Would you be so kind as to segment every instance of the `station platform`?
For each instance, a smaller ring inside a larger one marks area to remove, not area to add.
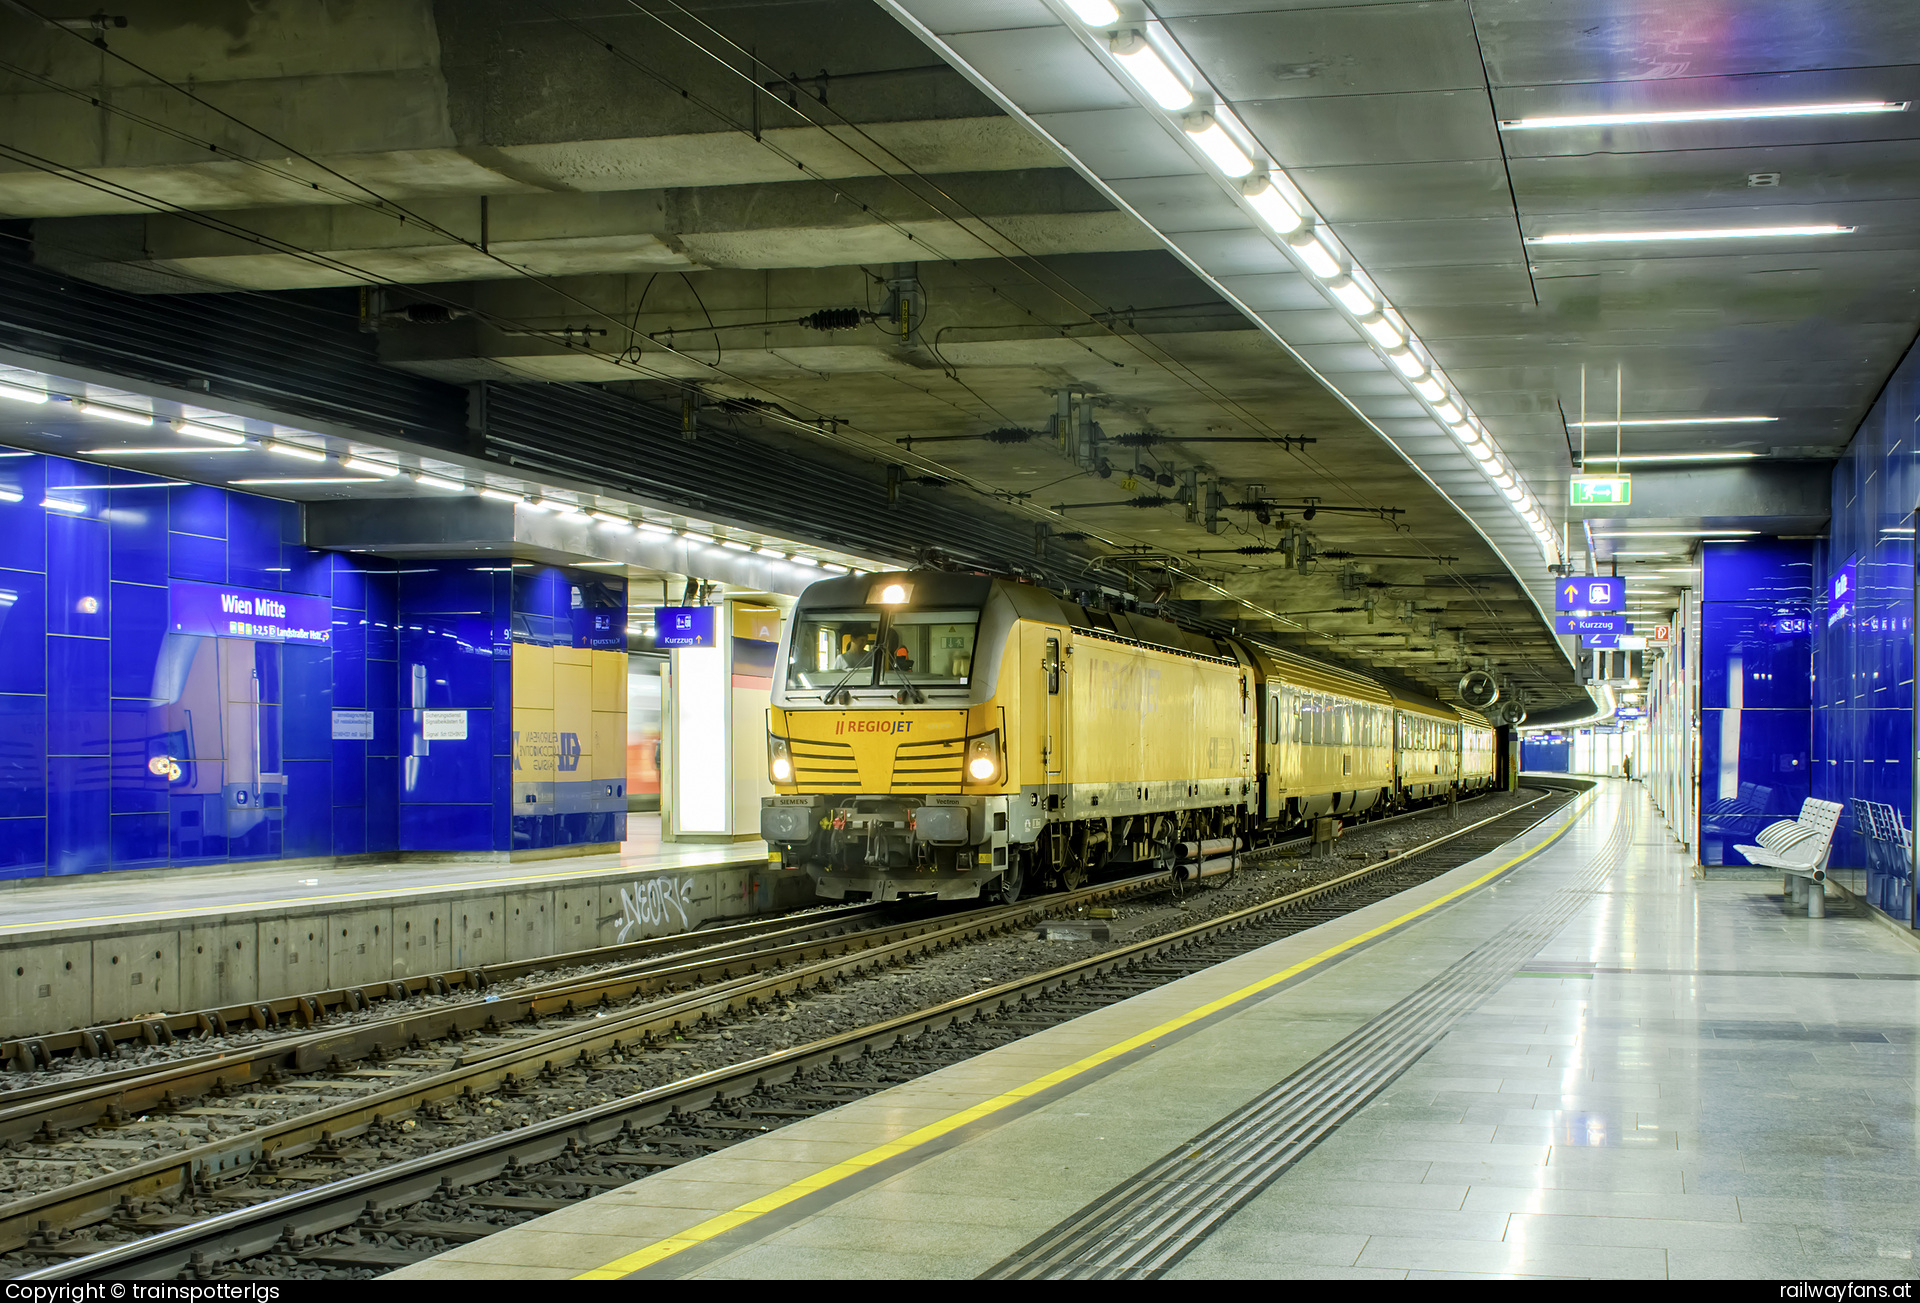
[[[0,1037],[37,1034],[164,1011],[187,1011],[477,965],[545,956],[694,929],[708,922],[808,904],[814,898],[805,872],[781,870],[758,840],[709,845],[662,843],[658,816],[632,816],[633,834],[617,852],[513,864],[493,860],[395,861],[309,867],[277,861],[194,870],[116,873],[23,881],[0,891],[0,966],[12,966],[10,998],[0,1002]]]
[[[1777,881],[1697,879],[1641,787],[1606,779],[1564,812],[1497,852],[1399,896],[980,1057],[401,1269],[390,1278],[1323,1278],[1485,1276],[1696,1278],[1913,1278],[1920,1172],[1914,1123],[1920,1028],[1920,949],[1853,907],[1813,921],[1782,908]]]

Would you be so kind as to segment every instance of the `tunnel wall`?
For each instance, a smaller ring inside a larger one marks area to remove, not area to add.
[[[386,560],[305,547],[299,505],[212,486],[162,483],[146,473],[24,452],[0,455],[0,880],[257,861],[317,861],[410,854],[553,854],[619,841],[624,835],[624,778],[606,798],[550,780],[531,802],[514,803],[511,648],[522,644],[567,661],[588,655],[593,641],[624,638],[625,581],[592,571],[470,560]],[[604,693],[588,710],[611,736],[624,727],[624,693]],[[591,756],[591,745],[555,749]]]
[[[1920,415],[1920,347],[1904,357],[1833,471],[1830,533],[1818,552],[1823,591],[1815,592],[1816,709],[1813,713],[1813,794],[1845,805],[1831,864],[1837,880],[1894,918],[1911,922],[1910,852],[1899,839],[1912,825],[1914,670],[1914,507],[1920,488],[1915,441]],[[1835,581],[1850,565],[1854,597],[1844,615],[1832,601]],[[1876,831],[1868,801],[1879,807],[1880,825]]]

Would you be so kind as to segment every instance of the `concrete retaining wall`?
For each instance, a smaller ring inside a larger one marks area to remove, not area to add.
[[[0,1038],[43,1034],[163,1012],[184,1012],[459,968],[521,960],[689,931],[710,922],[805,906],[814,900],[808,875],[758,859],[734,864],[682,869],[587,873],[515,889],[440,888],[384,897],[368,896],[290,909],[284,902],[170,919],[51,928],[0,937]]]

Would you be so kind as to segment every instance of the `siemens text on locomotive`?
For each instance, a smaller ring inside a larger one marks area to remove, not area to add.
[[[1329,666],[1141,616],[1084,609],[1031,585],[979,576],[919,572],[831,578],[808,587],[785,630],[769,716],[769,770],[776,794],[762,801],[762,834],[788,865],[805,865],[822,897],[1015,897],[1031,884],[1075,885],[1103,864],[1173,864],[1181,845],[1233,837],[1254,844],[1317,817],[1395,808],[1488,787],[1494,779],[1494,734],[1484,717]]]

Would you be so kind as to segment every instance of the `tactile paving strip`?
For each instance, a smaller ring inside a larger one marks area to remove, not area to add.
[[[1164,1273],[1316,1145],[1394,1081],[1547,944],[1599,888],[1631,839],[1637,817],[1630,802],[1607,840],[1580,873],[1539,910],[1504,929],[1416,991],[1265,1092],[982,1274],[982,1279],[1152,1279]]]

